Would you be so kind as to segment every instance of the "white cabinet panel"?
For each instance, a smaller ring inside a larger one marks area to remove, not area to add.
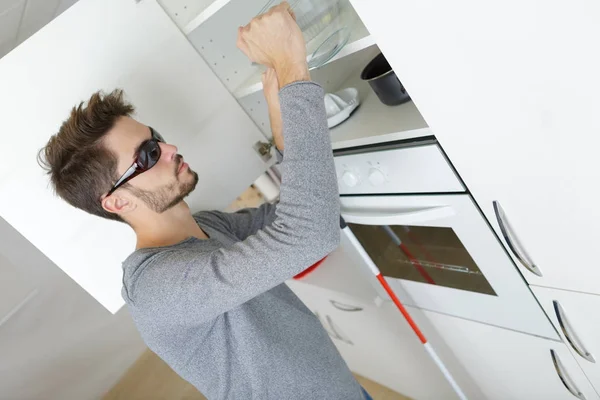
[[[12,276],[19,275],[19,283],[12,280],[5,284],[5,275],[0,272],[0,307],[2,309],[7,287],[13,291],[24,283],[37,289],[27,296],[28,301],[18,303],[20,305],[0,327],[0,396],[1,400],[26,399],[100,399],[121,377],[146,347],[143,343],[126,308],[113,315],[100,305],[28,241],[0,217],[0,271],[5,271],[5,259],[15,267]],[[21,292],[27,295],[28,289]]]
[[[27,0],[27,2],[21,21],[17,38],[17,43],[21,43],[48,23],[54,18],[58,5],[59,7],[60,0]]]
[[[600,315],[598,311],[600,307],[600,296],[554,289],[532,286],[533,291],[563,339],[586,374],[596,389],[600,391]]]
[[[600,194],[600,159],[597,154],[600,137],[600,119],[597,111],[600,107],[600,59],[594,49],[600,36],[600,3],[588,0],[563,1],[513,0],[492,4],[468,0],[448,1],[432,0],[418,1],[352,0],[353,4],[448,155],[453,164],[496,229],[492,200],[500,201],[525,247],[542,272],[541,278],[522,270],[529,283],[599,294],[600,269],[590,267],[590,259],[594,258],[598,239],[596,227],[600,224],[600,210],[596,202]],[[398,23],[397,15],[402,15],[402,23]]]
[[[549,340],[427,311],[422,311],[483,392],[484,398],[489,400],[532,399],[572,400],[576,398],[567,389],[561,380],[553,363],[551,353],[552,349],[560,361],[563,376],[574,392],[581,392],[586,400],[599,398],[579,366],[563,343]]]
[[[0,9],[0,59],[2,57],[13,49],[16,43],[16,38],[20,20],[22,15],[25,3],[25,0],[21,0],[19,1],[14,1],[5,9]],[[2,7],[2,3],[0,1],[0,7]]]
[[[4,324],[0,328],[0,383],[2,399],[86,399],[99,398],[116,383],[124,373],[146,348],[139,335],[127,310],[123,308],[115,315],[110,314],[64,274],[56,273],[46,281],[37,294]]]
[[[7,10],[10,9],[18,3],[22,3],[26,0],[0,0],[0,14],[1,14]]]
[[[0,215],[109,310],[115,312],[122,306],[121,289],[121,263],[134,248],[133,232],[124,225],[91,216],[73,208],[54,196],[48,186],[48,179],[36,162],[37,152],[57,130],[71,108],[97,90],[111,90],[118,86],[124,88],[127,97],[137,108],[136,118],[160,131],[170,143],[176,144],[200,178],[198,189],[187,199],[192,209],[225,207],[267,168],[251,147],[264,137],[161,8],[155,1],[82,0],[0,61],[0,108],[6,111],[0,121],[0,137],[11,144],[11,152],[6,152],[0,167]]]
[[[61,14],[77,2],[79,0],[61,0],[56,10],[55,16],[57,16]]]
[[[174,22],[183,30],[192,21],[206,10],[211,4],[219,2],[221,3],[224,1],[206,0],[158,0],[159,3]]]
[[[335,342],[339,350],[353,371],[388,387],[413,399],[459,399],[432,360],[419,340],[395,306],[386,302],[381,308],[367,307],[357,312],[332,309],[329,315],[331,324],[342,331],[349,341],[337,340]],[[410,308],[410,314],[419,313],[418,309]],[[350,300],[341,304],[353,304]]]
[[[294,291],[319,318],[351,370],[358,374],[383,385],[397,392],[414,399],[453,399],[457,398],[452,389],[428,355],[420,342],[393,304],[387,303],[379,308],[352,297],[297,282],[288,283]],[[409,312],[417,314],[422,312],[418,309],[410,308]]]
[[[21,307],[35,294],[35,289],[32,284],[28,282],[23,274],[8,261],[5,257],[0,254],[0,327]]]

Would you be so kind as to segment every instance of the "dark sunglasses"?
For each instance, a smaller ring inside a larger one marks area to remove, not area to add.
[[[152,138],[145,141],[139,146],[134,163],[118,180],[113,186],[107,194],[106,197],[110,196],[115,190],[124,184],[142,173],[147,171],[153,167],[157,163],[161,156],[161,149],[159,144],[160,142],[165,143],[164,139],[160,134],[150,127]]]

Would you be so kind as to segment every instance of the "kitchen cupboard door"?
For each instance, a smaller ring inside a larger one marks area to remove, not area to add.
[[[553,399],[551,400],[599,399],[598,395],[571,354],[563,343],[432,312],[422,311],[439,334],[447,346],[471,376],[483,393],[483,398],[491,400]]]
[[[600,307],[600,296],[541,287],[530,286],[531,288],[565,343],[597,391],[600,391],[600,315],[598,311]]]
[[[265,138],[155,0],[82,0],[0,60],[0,136],[6,148],[0,166],[0,215],[111,312],[115,312],[124,304],[121,295],[121,263],[135,247],[133,232],[126,225],[100,219],[73,208],[53,195],[46,176],[36,162],[37,152],[58,129],[72,107],[99,89],[110,91],[118,87],[124,89],[127,99],[136,106],[136,118],[160,132],[168,142],[177,145],[180,152],[199,175],[199,186],[187,200],[192,210],[224,208],[266,169],[266,165],[253,150],[253,144]]]
[[[298,282],[288,284],[292,289],[318,317],[351,370],[356,373],[413,399],[440,399],[449,400],[457,398],[452,389],[426,352],[423,346],[399,312],[391,302],[385,302],[382,306],[378,307],[350,296]],[[410,313],[421,313],[417,308],[410,308]]]
[[[537,267],[542,276],[533,274],[515,259],[530,284],[600,294],[600,269],[591,266],[597,246],[600,211],[596,201],[600,196],[600,159],[597,154],[600,143],[600,95],[600,58],[595,50],[600,32],[600,2],[587,0],[562,1],[510,0],[492,4],[470,0],[447,1],[439,0],[408,1],[352,0],[352,4],[384,53],[463,180],[500,236],[501,232],[493,207],[493,201],[499,201],[514,231],[513,240]]]

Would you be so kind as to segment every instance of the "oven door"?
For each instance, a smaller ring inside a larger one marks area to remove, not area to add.
[[[386,278],[400,299],[408,305],[554,339],[559,338],[529,288],[468,194],[453,195],[341,196],[342,215],[356,240],[350,237],[353,246],[361,246],[365,250],[356,252],[362,259],[358,260],[366,269],[370,258]],[[381,297],[388,298],[381,288]]]

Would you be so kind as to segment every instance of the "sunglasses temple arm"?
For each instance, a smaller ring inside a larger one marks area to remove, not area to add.
[[[138,169],[137,164],[134,163],[119,179],[108,193],[107,196],[111,195],[115,190],[125,182],[133,175],[134,175],[137,170]]]

